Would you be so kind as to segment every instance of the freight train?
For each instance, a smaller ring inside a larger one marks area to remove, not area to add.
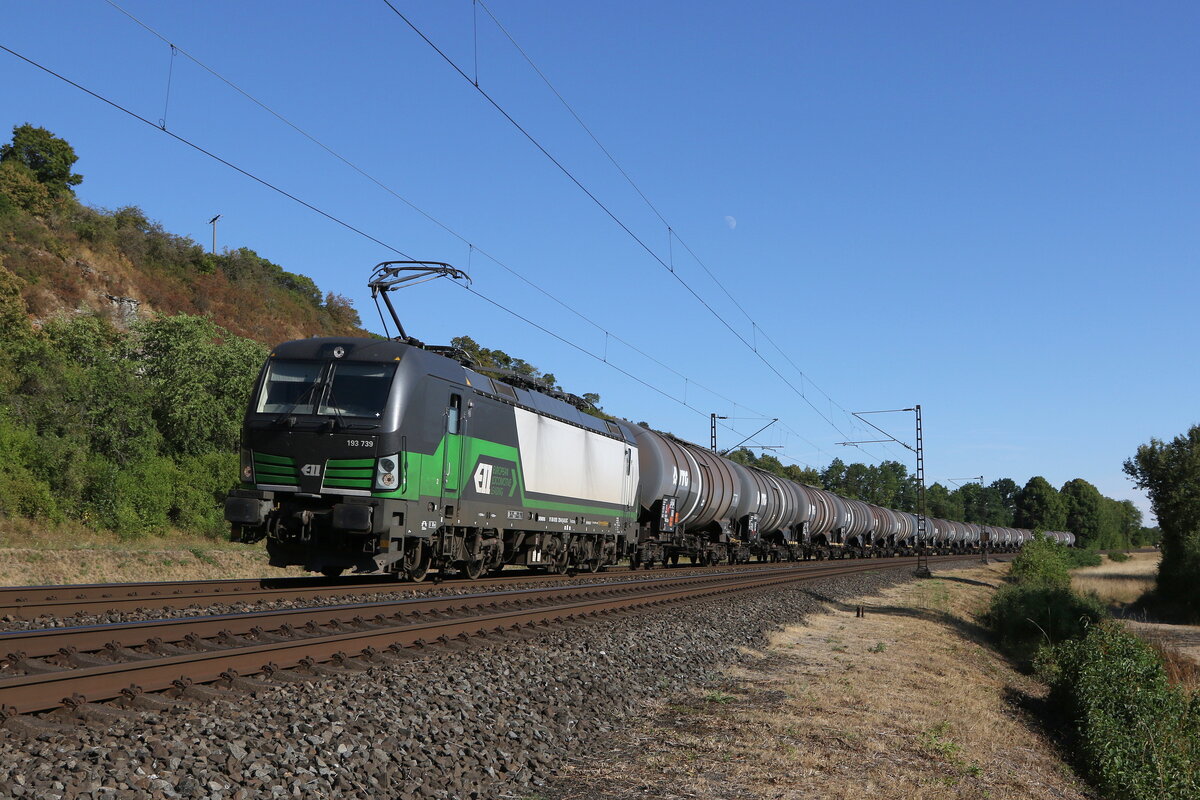
[[[917,548],[917,516],[843,497],[734,462],[707,449],[633,423],[589,415],[579,397],[485,374],[444,350],[391,339],[315,338],[282,343],[272,351],[253,390],[242,433],[240,486],[226,498],[225,516],[237,541],[265,540],[272,566],[294,565],[326,574],[384,572],[419,581],[431,570],[454,571],[473,577],[511,565],[593,571],[627,558],[633,565],[676,564],[681,556],[697,564],[905,555]],[[926,539],[931,552],[966,552],[986,546],[995,551],[1015,550],[1032,535],[1030,531],[928,518]],[[1071,533],[1050,533],[1051,537],[1072,545]]]

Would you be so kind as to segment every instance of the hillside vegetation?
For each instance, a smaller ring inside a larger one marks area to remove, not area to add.
[[[245,247],[213,255],[190,238],[169,233],[134,205],[111,211],[90,208],[78,202],[60,175],[40,175],[26,162],[41,163],[50,160],[29,151],[71,152],[63,157],[72,165],[76,157],[68,144],[41,129],[20,126],[14,130],[14,142],[0,152],[0,263],[18,279],[19,294],[36,325],[64,314],[94,313],[122,325],[160,313],[204,316],[231,333],[271,345],[281,341],[315,335],[364,335],[357,312],[345,297],[321,291],[310,278],[287,271]]]
[[[283,340],[318,335],[363,335],[357,313],[345,298],[320,291],[311,278],[286,271],[246,248],[213,255],[189,238],[169,233],[134,205],[111,211],[88,208],[71,191],[84,177],[70,172],[77,157],[67,142],[42,129],[25,125],[14,128],[12,142],[0,148],[0,336],[6,344],[0,354],[0,515],[56,522],[69,520],[127,538],[177,529],[214,536],[225,533],[219,503],[236,478],[239,429],[246,399],[269,346]]]

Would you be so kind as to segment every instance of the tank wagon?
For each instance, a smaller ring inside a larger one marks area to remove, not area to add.
[[[700,564],[908,555],[917,550],[918,525],[916,516],[847,498],[734,462],[708,449],[627,421],[594,417],[582,399],[513,375],[505,379],[480,371],[460,350],[424,346],[401,331],[398,339],[316,338],[282,343],[271,352],[255,384],[243,423],[239,486],[226,497],[225,515],[236,541],[265,541],[272,566],[296,566],[326,574],[382,572],[421,581],[431,569],[458,571],[472,578],[511,564],[562,572],[571,569],[595,571],[627,557],[633,565],[677,564],[681,556]],[[928,518],[926,542],[935,553],[1015,549],[1032,534],[1026,531]],[[384,291],[407,279],[389,262],[379,266],[370,287]],[[462,275],[446,264],[429,272]]]

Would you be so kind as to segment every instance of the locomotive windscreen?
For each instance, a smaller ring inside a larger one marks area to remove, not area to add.
[[[395,363],[333,362],[276,360],[271,362],[256,409],[259,413],[302,414],[380,418],[385,407],[396,368]]]

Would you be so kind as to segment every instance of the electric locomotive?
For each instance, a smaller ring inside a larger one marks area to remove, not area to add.
[[[281,344],[271,353],[255,387],[243,428],[240,487],[226,499],[225,515],[241,541],[265,539],[272,566],[296,565],[333,576],[345,570],[395,573],[418,581],[432,568],[457,570],[473,578],[507,564],[597,570],[625,552],[624,540],[633,530],[637,509],[638,461],[629,427],[585,414],[565,396],[556,397],[491,378],[440,353],[404,341],[315,337]]]

